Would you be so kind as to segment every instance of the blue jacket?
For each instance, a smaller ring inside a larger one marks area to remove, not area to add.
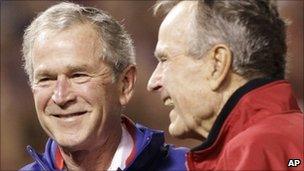
[[[124,170],[127,171],[145,170],[143,171],[152,170],[167,171],[182,170],[186,170],[185,163],[185,154],[189,150],[185,148],[175,148],[174,146],[170,145],[164,143],[164,132],[150,129],[139,124],[134,125],[134,124],[130,122],[133,128],[135,137],[136,137],[135,144],[135,154],[134,160],[129,162]],[[50,139],[46,142],[45,151],[42,155],[37,153],[34,149],[27,145],[27,151],[31,156],[34,160],[34,162],[23,167],[21,170],[61,170],[58,166],[58,145],[54,140]]]

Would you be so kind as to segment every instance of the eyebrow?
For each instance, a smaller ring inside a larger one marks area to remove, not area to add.
[[[81,65],[76,65],[78,66],[73,65],[69,65],[66,67],[68,71],[68,72],[73,73],[74,72],[78,72],[87,71],[88,70],[88,66],[85,64]]]
[[[41,69],[37,69],[39,70],[34,73],[34,77],[48,76],[51,76],[52,75],[51,72],[50,72],[47,70]]]

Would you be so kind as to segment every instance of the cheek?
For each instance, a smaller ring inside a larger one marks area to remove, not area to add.
[[[99,84],[90,83],[89,84],[77,85],[75,88],[76,93],[80,95],[80,97],[84,98],[86,102],[93,103],[96,101],[100,101],[103,93],[103,88],[99,86],[97,85]]]
[[[164,86],[169,93],[171,97],[172,98],[179,101],[183,101],[186,100],[185,98],[190,95],[191,91],[188,89],[192,88],[188,86],[191,86],[191,82],[189,82],[189,75],[185,74],[185,72],[182,72],[178,70],[167,70],[167,73],[164,74]]]
[[[76,84],[74,89],[79,96],[92,105],[98,103],[100,103],[99,104],[104,102],[106,97],[106,91],[107,93],[105,86],[99,82],[89,82],[89,83],[77,85]]]
[[[201,108],[201,107],[208,97],[206,95],[202,81],[199,80],[199,78],[193,79],[194,75],[190,78],[191,76],[184,77],[180,77],[183,75],[177,75],[175,76],[175,80],[170,81],[175,83],[176,84],[172,84],[170,87],[169,93],[176,102],[177,106],[182,113],[188,113],[195,114],[197,109]]]
[[[181,82],[179,81],[181,80],[183,76],[181,75],[180,74],[178,70],[177,70],[172,66],[168,66],[163,69],[162,80],[163,84],[167,91],[173,91],[173,92],[181,86],[182,86]]]
[[[32,89],[33,93],[33,94],[35,105],[37,112],[43,112],[47,105],[50,99],[51,99],[52,93],[53,92],[51,88],[34,88]]]

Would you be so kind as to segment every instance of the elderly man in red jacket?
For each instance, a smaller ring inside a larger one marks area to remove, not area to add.
[[[303,170],[303,115],[298,106],[290,85],[284,78],[285,70],[286,42],[286,27],[284,22],[278,14],[276,5],[268,0],[252,0],[242,1],[220,0],[201,0],[199,1],[161,1],[155,4],[155,12],[162,11],[168,14],[160,26],[158,41],[155,52],[155,56],[159,62],[148,83],[148,90],[160,92],[164,105],[172,107],[170,114],[170,122],[169,131],[173,136],[181,138],[194,138],[203,140],[202,144],[192,149],[187,155],[187,166],[189,170],[279,170],[296,169]]]

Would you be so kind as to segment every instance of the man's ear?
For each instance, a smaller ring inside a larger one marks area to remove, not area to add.
[[[209,52],[209,59],[210,57],[212,62],[211,69],[212,70],[209,81],[211,89],[213,90],[217,90],[221,85],[225,79],[228,75],[232,62],[232,54],[229,48],[229,47],[224,44],[216,44]]]
[[[120,95],[119,100],[122,106],[126,105],[132,97],[136,80],[137,71],[135,66],[134,65],[130,65],[124,70],[120,77],[120,83],[121,83],[119,87],[120,89]]]

